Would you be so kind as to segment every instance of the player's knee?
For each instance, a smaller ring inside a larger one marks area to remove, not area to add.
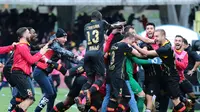
[[[32,95],[27,95],[23,97],[21,97],[21,102],[26,101],[24,100],[28,100],[31,104],[32,103],[35,101],[35,97]]]
[[[45,94],[45,97],[48,99],[55,99],[57,95],[56,93],[52,93],[50,94]]]
[[[35,102],[35,98],[33,97],[29,97],[24,100],[24,101],[27,100],[25,101],[31,105]]]
[[[52,97],[50,98],[54,99],[58,96],[57,95],[56,93],[50,96]]]
[[[55,99],[57,95],[57,93],[55,92],[50,92],[52,93],[47,93],[46,95],[51,98],[54,98]]]

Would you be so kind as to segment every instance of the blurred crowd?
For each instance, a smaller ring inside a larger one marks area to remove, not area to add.
[[[195,12],[199,10],[200,10],[200,4],[197,5],[193,7],[192,8],[190,11],[190,12],[188,20],[189,28],[191,28],[192,30],[193,26],[193,22],[195,19]]]
[[[6,45],[10,45],[13,41],[17,41],[17,38],[15,34],[16,30],[20,27],[26,26],[31,27],[32,27],[35,29],[37,29],[38,35],[38,41],[40,41],[50,32],[54,30],[55,22],[57,21],[57,17],[52,13],[45,14],[39,13],[38,9],[34,10],[30,9],[24,9],[20,14],[17,9],[11,9],[9,10],[5,9],[4,11],[0,10],[0,45],[2,46]],[[49,12],[51,12],[50,10]]]
[[[16,9],[4,10],[0,10],[0,46],[10,45],[12,42],[17,41],[17,36],[16,38],[15,32],[19,27],[26,26],[32,27],[37,30],[36,31],[38,35],[38,43],[45,43],[48,41],[48,37],[51,35],[54,30],[57,19],[56,15],[52,13],[54,7],[49,7],[49,13],[40,13],[38,9],[40,8],[35,9],[37,10],[29,9],[24,9],[21,13]],[[68,39],[69,45],[67,46],[74,46],[78,47],[85,39],[83,30],[86,23],[90,22],[91,19],[87,13],[81,13],[83,14],[79,14],[75,21],[74,25],[72,30],[68,31]],[[121,10],[108,12],[104,12],[102,8],[103,19],[104,19],[110,23],[114,23],[118,21],[125,21],[125,18],[122,11]],[[128,25],[133,25],[133,20],[138,20],[142,24],[144,29],[146,27],[146,23],[148,23],[148,19],[145,15],[141,15],[141,17],[135,17],[135,13],[133,13],[129,15],[127,20],[126,20]],[[195,11],[199,9],[199,5],[192,7],[188,22],[189,23],[189,27],[192,28],[193,24],[193,20],[195,19]]]
[[[31,27],[35,29],[38,35],[37,40],[36,40],[38,44],[46,43],[49,39],[49,38],[54,32],[55,24],[57,20],[57,17],[52,13],[53,9],[53,7],[49,7],[49,13],[40,13],[38,7],[36,10],[30,9],[24,9],[21,13],[16,9],[4,10],[0,10],[0,46],[3,46],[12,44],[12,42],[18,42],[15,31],[20,27],[26,26]],[[79,14],[75,21],[74,25],[72,30],[67,30],[68,38],[67,44],[66,45],[68,49],[76,49],[78,48],[80,44],[85,44],[84,41],[85,40],[83,28],[86,23],[90,22],[91,18],[90,17],[87,13],[81,13],[83,14]],[[110,23],[114,23],[120,21],[125,21],[125,18],[121,10],[117,10],[119,11],[113,11],[108,14],[104,14],[102,11],[103,15],[103,19],[104,19]],[[127,25],[132,25],[133,20],[138,20],[143,26],[145,28],[148,21],[147,16],[146,18],[144,14],[140,17],[135,17],[135,13],[131,13],[133,14],[130,14],[127,20]],[[5,55],[1,56],[5,58]],[[104,12],[107,13],[109,12]]]

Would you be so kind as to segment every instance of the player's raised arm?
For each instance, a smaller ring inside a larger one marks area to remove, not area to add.
[[[137,57],[144,57],[142,54],[135,49],[133,48],[131,53]]]
[[[157,52],[155,50],[151,50],[149,51],[145,49],[140,48],[140,47],[135,44],[132,45],[136,48],[134,49],[136,49],[142,54],[148,56],[158,56]]]
[[[156,42],[152,39],[146,38],[141,36],[137,34],[135,34],[135,38],[136,38],[146,43],[152,44]]]

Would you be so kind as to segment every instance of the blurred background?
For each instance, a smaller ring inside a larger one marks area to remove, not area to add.
[[[0,46],[9,45],[13,42],[18,40],[15,34],[17,28],[24,26],[28,26],[32,27],[37,30],[38,36],[38,42],[44,43],[52,32],[56,31],[57,28],[60,27],[64,29],[68,32],[69,36],[69,41],[75,42],[77,47],[84,39],[83,28],[86,23],[90,21],[90,16],[91,12],[95,10],[99,10],[103,14],[103,18],[109,22],[109,23],[113,23],[119,21],[127,21],[128,24],[132,24],[136,28],[137,32],[142,32],[147,22],[153,22],[157,26],[169,24],[178,25],[185,27],[194,31],[200,34],[200,0],[136,0],[0,0]],[[184,38],[189,38],[188,36]]]

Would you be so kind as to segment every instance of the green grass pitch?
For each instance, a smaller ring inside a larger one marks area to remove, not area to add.
[[[0,92],[0,112],[7,112],[7,107],[8,109],[9,102],[11,98],[12,97],[10,88],[6,87],[7,88],[2,88],[2,90]],[[35,88],[35,94],[36,94],[35,96],[36,100],[33,105],[29,108],[27,112],[34,112],[34,110],[37,105],[39,101],[42,96],[42,94],[40,88]],[[56,99],[55,104],[59,102],[64,100],[65,99],[65,95],[68,93],[68,89],[59,89],[57,94],[57,98]],[[80,112],[77,109],[75,105],[74,105],[66,112]],[[46,107],[45,107],[42,112],[46,112]],[[168,110],[168,112],[171,112],[171,110]],[[194,111],[196,112],[200,112],[200,111]]]
[[[0,112],[7,112],[7,107],[8,109],[9,102],[11,98],[12,97],[10,88],[6,87],[7,88],[2,88],[2,90],[0,92]],[[42,94],[40,88],[35,88],[35,94],[36,94],[35,96],[36,100],[33,105],[29,108],[27,112],[34,112],[34,110],[40,100],[40,99],[42,96]],[[68,89],[59,89],[57,94],[57,98],[56,99],[55,104],[59,102],[64,100],[65,99],[65,95],[68,93]],[[77,109],[75,105],[74,105],[66,112],[80,112]],[[46,106],[45,108],[42,112],[46,112]]]

